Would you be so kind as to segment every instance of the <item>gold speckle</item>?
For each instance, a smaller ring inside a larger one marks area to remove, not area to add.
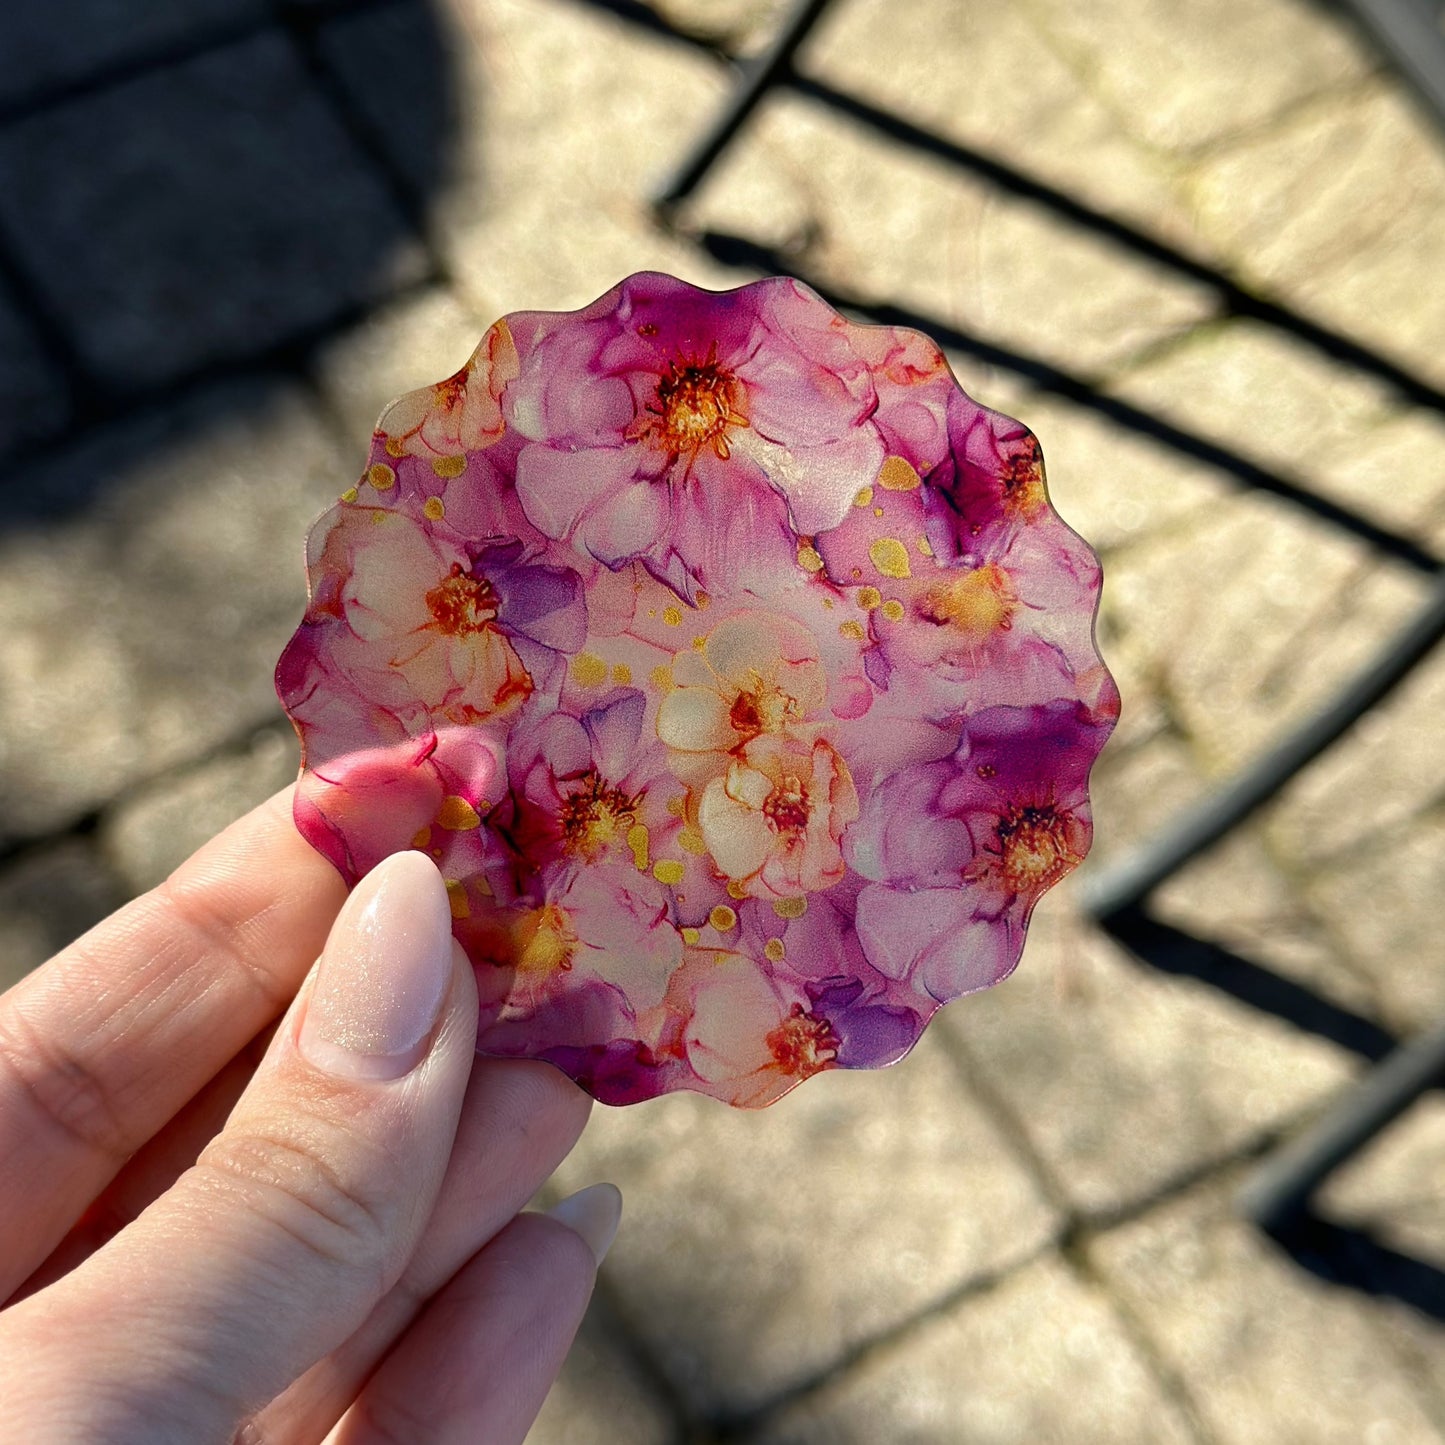
[[[823,559],[813,546],[805,544],[799,547],[797,554],[797,562],[804,570],[814,573],[821,571],[824,566]]]
[[[888,620],[894,622],[902,620],[905,611],[902,603],[896,599],[890,599],[881,606],[881,614]]]
[[[857,592],[857,601],[859,606],[870,611],[878,607],[882,601],[882,594],[877,588],[870,586],[864,586]]]
[[[934,555],[933,550],[929,541],[926,537],[920,536],[916,541],[916,545],[918,552],[922,555],[930,557]]]
[[[806,897],[799,897],[779,898],[773,901],[773,911],[778,917],[786,919],[797,919],[805,915],[808,906]]]
[[[450,479],[458,476],[466,469],[466,457],[461,455],[450,455],[434,457],[431,464],[433,472],[441,479]]]
[[[348,503],[354,503],[358,498],[359,493],[357,487],[352,487],[340,495],[340,501]]]
[[[632,853],[635,867],[641,872],[649,871],[649,833],[646,826],[639,823],[630,827],[625,837],[626,844]]]
[[[467,799],[458,795],[451,795],[444,798],[437,816],[437,823],[441,828],[451,831],[464,831],[478,827],[480,823],[480,816]]]
[[[745,886],[737,880],[730,880],[726,886],[726,890],[729,896],[735,899],[740,900],[748,896],[747,891]]]
[[[390,466],[384,463],[376,463],[368,469],[366,479],[375,490],[380,491],[388,490],[394,486],[397,478],[395,470]]]
[[[612,666],[612,680],[619,685],[631,684],[632,676],[630,667],[624,663],[617,663]]]
[[[909,557],[906,547],[897,538],[883,537],[875,540],[869,548],[870,558],[877,569],[883,575],[896,578],[907,578],[911,576]]]
[[[709,921],[712,927],[719,932],[727,932],[737,925],[737,914],[730,906],[720,904],[713,907],[709,915]]]
[[[889,456],[884,461],[878,477],[878,485],[886,490],[905,491],[916,489],[921,484],[921,478],[914,468],[901,456]]]
[[[705,856],[708,850],[702,834],[697,828],[686,827],[680,831],[677,839],[678,845],[682,850],[695,856]]]
[[[664,664],[660,664],[651,669],[650,680],[654,686],[665,692],[671,691],[675,687],[671,666]]]
[[[455,919],[465,919],[470,917],[470,910],[464,885],[460,881],[454,880],[446,880],[445,884],[451,916]]]
[[[700,939],[700,929],[691,926],[680,929],[681,936],[685,944],[690,945],[696,945]]]
[[[764,947],[764,954],[768,960],[775,963],[782,961],[785,956],[785,946],[783,940],[777,937],[773,937],[768,939]]]
[[[584,652],[574,657],[570,669],[572,677],[582,687],[596,687],[605,682],[609,674],[608,666],[602,659],[592,654]]]
[[[434,521],[443,519],[445,513],[445,507],[441,497],[432,496],[427,498],[423,506],[424,515]]]
[[[677,626],[681,624],[682,618],[682,611],[675,606],[670,605],[663,609],[662,620],[666,626]]]
[[[873,507],[873,513],[876,518],[882,518],[884,515],[884,509],[881,507]]]
[[[872,486],[865,486],[859,490],[855,496],[853,504],[857,507],[862,508],[866,508],[872,504],[874,492]]]
[[[705,635],[697,635],[692,638],[691,643],[692,648],[700,653],[705,651],[708,639]]]
[[[411,841],[411,848],[426,849],[430,842],[431,836],[431,829],[429,825],[423,827],[416,833]]]
[[[653,876],[661,883],[668,886],[674,886],[681,882],[685,875],[685,867],[682,862],[674,859],[663,859],[655,863],[652,870]]]
[[[681,793],[667,799],[665,805],[666,811],[674,817],[682,818],[685,814],[686,804],[686,796]]]
[[[864,640],[866,633],[862,624],[855,619],[849,619],[840,624],[839,631],[842,636],[859,641]]]
[[[399,458],[405,455],[405,444],[402,439],[395,437],[387,437],[385,444],[385,450],[392,458]]]
[[[711,604],[711,598],[709,594],[704,591],[698,591],[696,598],[695,605],[698,610],[706,610]]]

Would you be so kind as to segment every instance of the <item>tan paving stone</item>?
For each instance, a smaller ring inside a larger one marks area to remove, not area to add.
[[[1073,1272],[1052,1258],[1024,1268],[993,1289],[970,1298],[918,1328],[761,1432],[757,1445],[950,1445],[966,1439],[972,1445],[1087,1445],[1170,1445],[1195,1439],[1179,1412],[1153,1379],[1099,1291],[1081,1283]]]
[[[1215,1188],[1182,1198],[1095,1241],[1089,1252],[1106,1279],[1140,1321],[1169,1365],[1191,1382],[1195,1404],[1219,1445],[1427,1445],[1443,1439],[1414,1376],[1393,1349],[1387,1323],[1392,1312],[1354,1292],[1320,1282],[1251,1228],[1229,1216],[1227,1192]]]
[[[0,757],[0,837],[40,835],[173,765],[200,758],[247,727],[279,716],[271,678],[280,649],[299,621],[306,597],[301,543],[308,523],[348,482],[310,400],[296,391],[255,382],[218,387],[158,415],[114,428],[38,462],[11,485],[71,497],[78,509],[48,528],[10,530],[0,541]]]
[[[1127,672],[1119,667],[1117,650],[1106,647],[1105,653],[1124,694],[1124,720],[1090,775],[1095,831],[1093,846],[1085,870],[1096,870],[1132,851],[1176,822],[1184,811],[1198,803],[1211,786],[1185,742],[1171,731],[1162,731],[1132,747],[1124,731],[1127,720],[1142,710],[1135,706]]]
[[[663,1445],[674,1438],[668,1414],[620,1343],[617,1321],[595,1299],[563,1367],[524,1445]]]
[[[1309,890],[1317,910],[1329,920],[1361,969],[1377,980],[1385,1015],[1397,1030],[1423,1027],[1445,1016],[1445,969],[1442,964],[1438,915],[1439,900],[1445,896],[1445,818],[1438,811],[1376,841],[1358,852],[1319,869],[1310,879]]]
[[[27,853],[0,872],[0,993],[100,920],[123,901],[123,888],[90,838],[73,838]]]
[[[1021,965],[1007,982],[944,1011],[937,1026],[950,1031],[969,1053],[979,1076],[1003,1097],[1062,1190],[1083,1212],[1110,1214],[1252,1144],[1350,1078],[1353,1062],[1340,1051],[1195,980],[1169,977],[1135,962],[1103,936],[1069,917],[1066,899],[1053,896],[1036,912]]]
[[[1004,1138],[958,1080],[945,1051],[930,1032],[910,1057],[889,1071],[822,1074],[761,1114],[734,1110],[697,1096],[677,1096],[620,1110],[596,1109],[582,1143],[556,1176],[563,1191],[597,1179],[615,1179],[628,1201],[624,1226],[606,1266],[623,1315],[695,1408],[745,1410],[825,1370],[850,1348],[903,1322],[972,1280],[998,1272],[1040,1250],[1057,1222]]]
[[[203,844],[276,791],[295,780],[300,752],[291,729],[277,726],[258,733],[247,745],[145,787],[104,816],[99,834],[106,857],[131,891],[138,892],[154,887]]]
[[[1381,81],[1351,99],[1332,99],[1304,110],[1289,125],[1213,155],[1199,167],[1193,187],[1201,226],[1234,256],[1242,273],[1286,296],[1312,314],[1374,344],[1438,384],[1445,376],[1438,339],[1445,328],[1445,292],[1432,282],[1445,268],[1445,229],[1437,223],[1445,203],[1445,161],[1434,130],[1395,83]]]
[[[1367,73],[1372,59],[1341,20],[1306,0],[1215,0],[1206,8],[1183,0],[1125,0],[1102,7],[1069,5],[1065,0],[1030,0],[1040,27],[1070,60],[1090,92],[1099,97],[1131,132],[1159,148],[1193,150],[1257,127],[1305,98]]]
[[[735,50],[750,53],[762,47],[775,34],[787,11],[787,0],[652,0],[652,8],[676,27],[689,32],[709,36]]]
[[[1195,252],[1202,249],[1187,209],[1176,192],[1168,165],[1133,142],[1104,103],[1095,97],[1022,6],[939,5],[927,0],[850,0],[836,6],[803,54],[803,68],[845,91],[955,141],[973,147],[1055,187]]]
[[[795,250],[806,275],[870,299],[892,301],[1030,356],[1039,356],[1079,373],[1097,370],[1149,344],[1179,333],[1209,314],[1213,298],[1203,288],[1144,265],[1112,245],[1074,230],[938,160],[906,151],[812,101],[781,96],[768,104],[724,157],[689,216],[692,222]]]

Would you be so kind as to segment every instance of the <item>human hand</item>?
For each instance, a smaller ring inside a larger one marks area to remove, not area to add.
[[[43,1445],[63,1441],[361,1445],[365,1442],[514,1442],[523,1439],[577,1329],[621,1205],[611,1185],[581,1192],[549,1216],[516,1213],[578,1139],[591,1101],[545,1063],[474,1059],[478,999],[470,966],[452,940],[446,893],[438,871],[418,852],[388,858],[347,898],[339,876],[293,829],[289,789],[228,829],[159,887],[116,913],[0,999],[0,1301],[0,1439]]]

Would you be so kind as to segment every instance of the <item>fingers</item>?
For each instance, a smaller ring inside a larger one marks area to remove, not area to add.
[[[476,1062],[468,1087],[452,1157],[431,1219],[400,1280],[353,1335],[262,1411],[254,1423],[255,1437],[270,1442],[310,1442],[320,1439],[338,1419],[377,1366],[431,1298],[519,1211],[573,1147],[588,1117],[591,1100],[560,1072],[543,1062],[482,1060]]]
[[[521,1445],[554,1380],[586,1310],[599,1264],[617,1229],[622,1197],[606,1183],[581,1192],[547,1216],[521,1215],[485,1247],[443,1290],[367,1384],[326,1445],[388,1445],[404,1439],[410,1445]]]
[[[0,999],[0,1198],[8,1233],[0,1254],[0,1298],[6,1297],[45,1257],[131,1153],[161,1128],[243,1045],[281,1012],[319,952],[345,892],[340,876],[295,832],[289,788],[222,833],[159,887],[102,923]],[[32,1182],[47,1182],[43,1197]]]
[[[73,1274],[0,1316],[0,1348],[23,1342],[45,1399],[60,1393],[93,1425],[92,1436],[116,1442],[229,1440],[237,1424],[354,1332],[400,1275],[433,1209],[451,1151],[475,1045],[478,1006],[470,967],[450,938],[450,910],[439,873],[419,852],[390,857],[362,882],[344,907],[318,965],[224,1129],[173,1189]],[[0,1437],[29,1421],[26,1385],[0,1404]]]

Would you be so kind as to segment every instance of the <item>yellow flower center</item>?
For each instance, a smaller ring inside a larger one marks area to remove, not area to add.
[[[655,402],[646,406],[651,418],[643,420],[639,433],[672,457],[695,455],[708,445],[720,459],[729,457],[728,428],[749,424],[739,409],[741,387],[734,376],[717,362],[715,344],[704,359],[691,357],[669,362],[658,382]]]
[[[1035,894],[1053,885],[1082,861],[1071,836],[1074,821],[1072,815],[1051,805],[1014,807],[1000,819],[997,830],[1002,852],[1001,872],[1010,890],[1022,894]]]
[[[495,590],[487,580],[464,570],[460,564],[453,564],[448,576],[426,594],[425,601],[437,627],[449,635],[468,636],[483,631],[497,616],[499,605]]]
[[[571,956],[578,942],[565,910],[555,903],[528,911],[511,927],[515,966],[520,972],[543,975],[571,968]]]
[[[581,787],[562,801],[561,824],[565,851],[589,862],[596,861],[615,841],[625,841],[629,831],[636,822],[636,808],[641,798],[632,798],[608,784],[593,770],[584,775]]]
[[[973,641],[983,641],[997,632],[1011,628],[1013,613],[1018,601],[1007,574],[998,564],[990,563],[972,570],[960,572],[925,593],[916,606],[919,616],[937,625],[947,625]]]
[[[806,791],[800,779],[793,775],[786,775],[763,802],[763,814],[774,829],[781,834],[795,836],[804,832],[808,825],[810,810]]]
[[[1030,437],[1021,449],[1006,459],[1000,477],[1003,503],[1006,511],[1024,521],[1033,520],[1046,505],[1047,499],[1042,460],[1037,441]]]
[[[797,700],[777,686],[764,680],[754,671],[747,687],[739,691],[730,708],[729,721],[734,730],[748,740],[765,733],[780,733],[791,722],[801,720],[802,710]]]
[[[765,1042],[779,1070],[789,1076],[806,1077],[828,1066],[836,1059],[839,1041],[829,1022],[803,1010],[801,1004],[794,1004],[789,1016],[767,1035]]]

